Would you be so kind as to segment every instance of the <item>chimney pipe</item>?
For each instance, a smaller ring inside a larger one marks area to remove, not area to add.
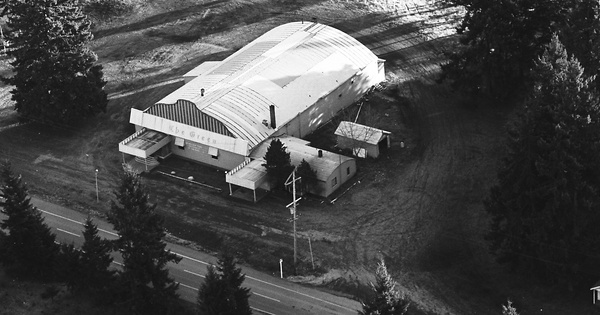
[[[270,105],[270,112],[271,128],[275,129],[276,127],[275,111],[275,107],[274,105]]]
[[[318,156],[319,158],[323,157],[323,151],[319,149],[318,152]]]
[[[201,90],[201,95],[203,98],[205,91],[205,89],[203,88],[201,88],[200,92]]]

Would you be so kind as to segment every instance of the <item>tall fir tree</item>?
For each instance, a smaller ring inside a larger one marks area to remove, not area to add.
[[[84,242],[81,249],[81,266],[80,279],[78,289],[89,291],[101,300],[108,298],[110,291],[113,287],[115,280],[115,271],[109,269],[113,259],[111,256],[112,248],[111,242],[99,236],[97,226],[89,216],[85,221],[83,234],[84,238]]]
[[[87,46],[92,38],[89,19],[82,13],[78,0],[3,0],[0,5],[7,20],[6,38],[10,43],[8,51],[14,75],[2,79],[5,83],[13,85],[12,98],[15,102],[15,108],[22,120],[36,120],[53,123],[75,123],[106,110],[107,96],[103,89],[106,83],[103,79],[102,66],[95,64],[98,58]]]
[[[506,262],[527,272],[535,272],[545,280],[565,284],[571,287],[579,281],[589,278],[590,271],[597,277],[600,273],[593,271],[600,262],[600,235],[600,214],[597,210],[600,205],[600,137],[600,105],[597,97],[591,90],[593,79],[586,76],[582,67],[574,57],[570,57],[555,35],[543,55],[538,59],[534,72],[535,82],[523,112],[509,131],[508,153],[499,170],[497,184],[493,187],[485,205],[492,218],[490,230],[486,238],[500,262]]]
[[[72,244],[60,244],[59,264],[57,266],[58,280],[66,284],[67,288],[72,292],[79,292],[79,290],[82,286],[81,275],[82,270],[81,263],[81,252]]]
[[[318,181],[316,172],[304,158],[300,163],[297,168],[297,176],[301,177],[301,185],[300,190],[301,194],[307,193],[309,192],[318,193],[319,188],[317,185]]]
[[[396,283],[388,273],[387,268],[383,259],[381,259],[378,264],[376,272],[376,279],[375,283],[371,283],[371,288],[374,293],[373,297],[362,303],[362,311],[358,311],[360,315],[402,315],[406,314],[410,303],[402,293],[400,293],[396,287]]]
[[[228,302],[225,297],[225,286],[219,274],[218,274],[214,265],[209,265],[207,268],[207,273],[204,280],[199,289],[197,300],[197,305],[198,315],[202,315],[225,314],[225,312],[228,308]]]
[[[562,29],[560,32],[563,43],[571,54],[575,55],[589,76],[600,75],[600,0],[572,0],[576,4],[570,10],[569,14],[570,18],[568,22],[569,26]],[[596,89],[600,92],[600,80],[595,80]]]
[[[1,193],[4,199],[3,206],[3,212],[7,217],[0,225],[3,229],[7,229],[8,233],[3,244],[3,253],[1,258],[4,264],[19,273],[31,275],[37,279],[50,280],[56,276],[56,266],[59,247],[55,242],[55,236],[46,224],[40,212],[31,204],[26,185],[22,181],[21,177],[13,174],[10,163],[7,161],[3,163],[0,178],[2,180]]]
[[[507,302],[507,305],[502,305],[502,315],[519,315],[516,308],[513,306],[511,301],[509,299]]]
[[[285,180],[292,170],[290,155],[285,146],[280,139],[275,139],[271,141],[271,142],[265,154],[264,158],[266,162],[262,165],[266,168],[267,172],[271,178],[273,184],[278,187],[282,187]]]
[[[115,191],[116,199],[111,202],[111,209],[108,214],[108,221],[113,224],[120,237],[115,244],[116,248],[121,252],[123,259],[123,271],[119,274],[124,297],[126,297],[132,307],[130,311],[140,314],[165,314],[171,310],[178,297],[176,292],[178,285],[170,276],[166,266],[168,262],[178,263],[181,259],[169,250],[166,250],[166,244],[163,240],[166,234],[163,226],[164,218],[155,212],[156,204],[150,203],[139,176],[132,172],[127,172],[123,175],[119,188]]]
[[[534,66],[537,57],[542,54],[544,48],[550,41],[554,33],[564,34],[569,40],[564,43],[586,66],[596,67],[593,73],[597,73],[599,43],[598,0],[513,0],[509,1],[445,0],[449,4],[463,6],[466,10],[465,16],[457,30],[460,36],[459,44],[454,51],[449,52],[449,62],[442,67],[443,71],[442,79],[450,79],[455,88],[463,90],[483,91],[494,96],[506,97],[518,95],[522,88],[532,82],[531,70]]]
[[[204,282],[199,289],[198,298],[198,309],[200,314],[213,315],[248,315],[252,313],[249,303],[250,289],[242,287],[245,277],[240,268],[236,266],[236,262],[233,256],[226,252],[221,254],[216,267],[212,265],[208,266],[208,272]]]

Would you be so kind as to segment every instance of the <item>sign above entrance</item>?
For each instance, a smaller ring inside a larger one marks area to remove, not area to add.
[[[176,137],[183,139],[206,145],[245,156],[249,155],[249,146],[248,141],[220,134],[174,121],[146,113],[136,109],[132,109],[130,119],[131,123],[168,134]]]

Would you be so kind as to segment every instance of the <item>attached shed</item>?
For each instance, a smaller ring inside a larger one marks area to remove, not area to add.
[[[328,197],[346,182],[356,174],[356,162],[353,158],[309,146],[310,142],[294,137],[285,136],[277,138],[283,143],[290,155],[291,163],[296,166],[300,164],[303,159],[307,161],[311,168],[316,171],[317,179],[317,185],[308,191],[312,194],[323,197]],[[251,161],[244,162],[234,169],[226,174],[226,180],[230,187],[230,194],[233,193],[231,185],[242,187],[254,191],[254,193],[259,189],[271,190],[267,179],[267,173],[265,168],[261,166],[265,162],[264,157],[271,142],[274,138],[270,138],[265,141],[256,147],[250,155]]]
[[[377,158],[381,153],[389,148],[391,144],[391,140],[390,139],[391,133],[387,131],[347,121],[342,121],[334,133],[336,134],[338,147],[344,149],[351,149],[355,156],[364,157],[370,157]]]

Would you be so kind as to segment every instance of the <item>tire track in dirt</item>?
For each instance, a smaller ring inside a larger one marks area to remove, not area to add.
[[[383,255],[395,268],[427,272],[450,268],[473,257],[473,252],[482,250],[479,242],[470,242],[466,237],[478,238],[472,234],[482,228],[475,225],[483,223],[479,210],[489,176],[481,170],[489,167],[489,160],[482,159],[482,154],[491,154],[485,145],[485,136],[499,126],[488,126],[478,121],[480,113],[473,113],[456,101],[456,97],[444,86],[433,86],[440,70],[439,65],[444,59],[442,48],[453,40],[448,34],[459,16],[458,11],[451,12],[445,11],[435,16],[443,21],[417,21],[414,16],[402,16],[354,29],[348,26],[339,28],[359,40],[386,61],[386,69],[393,74],[388,79],[399,85],[399,93],[410,100],[419,141],[416,148],[412,149],[416,157],[407,165],[391,162],[391,168],[398,171],[371,175],[376,179],[367,184],[350,199],[336,205],[348,217],[336,232],[345,237],[341,251],[345,262],[352,262],[347,267],[358,279],[366,266],[372,265],[374,258]],[[460,313],[448,304],[440,301],[428,301],[436,312]]]

